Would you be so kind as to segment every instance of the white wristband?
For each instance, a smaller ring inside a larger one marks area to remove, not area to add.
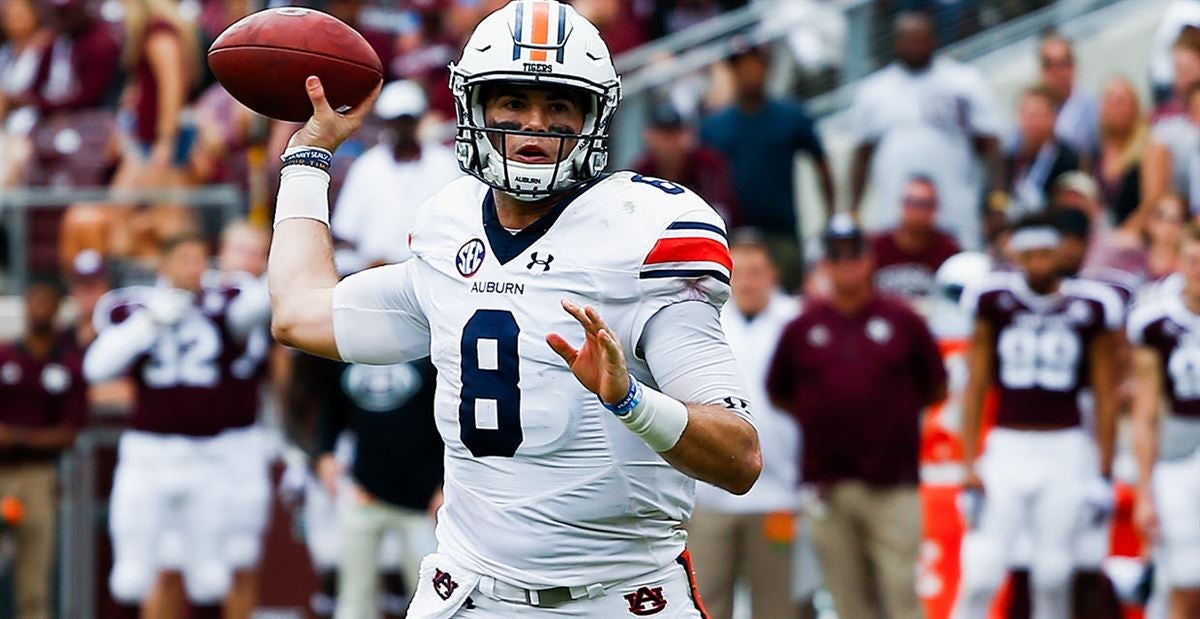
[[[277,226],[282,220],[298,218],[314,219],[329,226],[329,212],[328,193],[331,176],[326,172],[315,167],[304,165],[287,165],[281,171],[280,186],[277,197],[274,225]]]
[[[642,399],[629,414],[617,417],[632,431],[640,437],[655,451],[661,453],[669,450],[677,444],[688,422],[688,411],[685,404],[642,384]]]

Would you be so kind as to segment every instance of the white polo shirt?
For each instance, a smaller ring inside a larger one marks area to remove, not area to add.
[[[946,58],[935,58],[926,71],[914,72],[895,62],[868,78],[859,89],[851,112],[859,143],[876,143],[876,149],[870,168],[870,182],[886,227],[898,220],[899,206],[906,183],[914,175],[924,175],[933,179],[939,194],[938,225],[956,237],[963,249],[980,248],[982,232],[981,212],[983,171],[975,154],[972,140],[975,135],[1001,135],[991,93],[977,69]]]
[[[748,393],[755,413],[763,464],[759,479],[751,490],[743,496],[737,496],[705,483],[696,483],[696,503],[699,508],[731,514],[748,514],[797,509],[801,442],[799,426],[790,414],[771,405],[766,390],[767,373],[784,328],[799,314],[800,305],[797,300],[780,293],[775,294],[764,311],[748,321],[732,300],[722,310],[721,323],[747,384]]]
[[[356,271],[374,262],[400,263],[411,257],[407,239],[413,227],[418,207],[449,183],[463,174],[452,151],[438,143],[422,143],[420,159],[410,161],[396,162],[389,144],[381,143],[366,151],[351,167],[341,190],[332,216],[331,229],[334,238],[355,244],[355,250],[348,257],[344,251],[338,254],[340,271]]]

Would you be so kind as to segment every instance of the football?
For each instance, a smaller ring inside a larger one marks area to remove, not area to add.
[[[261,11],[250,15],[229,26],[213,43],[208,53],[208,62],[216,78],[235,99],[256,112],[275,119],[301,123],[311,117],[312,107],[305,89],[306,76],[314,75],[320,78],[331,106],[342,113],[365,99],[382,79],[383,69],[380,59],[364,38],[350,26],[330,15],[305,8],[288,7]]]

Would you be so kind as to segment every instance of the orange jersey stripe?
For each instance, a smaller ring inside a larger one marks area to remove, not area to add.
[[[548,43],[549,25],[549,10],[550,6],[548,2],[537,2],[532,5],[533,11],[532,24],[533,26],[531,42],[534,44],[544,45]],[[547,50],[532,50],[530,56],[531,61],[547,61]]]

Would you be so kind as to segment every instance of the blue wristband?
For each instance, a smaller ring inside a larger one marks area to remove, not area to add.
[[[631,373],[629,377],[630,384],[627,392],[623,398],[615,404],[610,405],[601,398],[598,397],[603,407],[619,417],[623,417],[629,414],[639,404],[642,399],[642,387]]]

